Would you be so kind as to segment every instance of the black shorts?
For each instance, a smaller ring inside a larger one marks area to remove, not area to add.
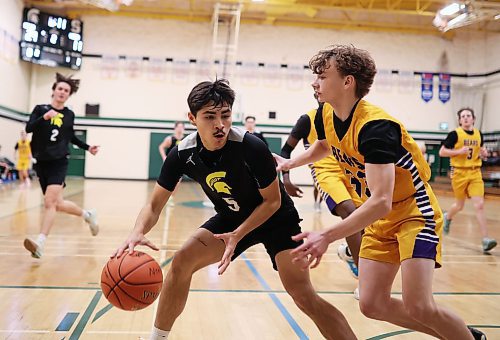
[[[294,241],[291,237],[302,232],[299,224],[301,220],[293,218],[294,219],[280,219],[279,221],[269,220],[248,234],[237,244],[232,260],[236,258],[247,249],[254,245],[261,243],[265,246],[267,252],[272,262],[274,270],[278,270],[275,260],[275,255],[284,250],[293,249],[304,243],[302,241],[298,242]],[[216,214],[199,227],[206,229],[214,234],[220,234],[234,231],[241,223],[224,217],[220,214]]]
[[[48,185],[61,185],[65,186],[65,178],[67,173],[68,163],[68,159],[63,157],[62,159],[46,161],[39,161],[33,165],[39,179],[40,185],[44,194],[45,194]]]

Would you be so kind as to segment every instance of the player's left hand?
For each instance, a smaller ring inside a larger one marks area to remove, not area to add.
[[[225,242],[225,251],[220,262],[218,266],[219,271],[218,272],[219,275],[222,275],[230,264],[233,255],[237,244],[240,240],[234,232],[228,232],[230,233],[218,234],[214,234],[214,237]]]
[[[100,146],[94,145],[92,146],[90,146],[88,150],[92,155],[96,155],[98,153],[99,149]]]
[[[277,154],[274,153],[272,154],[277,164],[276,169],[277,172],[284,171],[289,171],[290,169],[289,162],[290,160],[283,157]]]
[[[306,270],[308,267],[313,268],[317,267],[320,263],[322,257],[328,248],[329,244],[328,240],[323,233],[311,231],[312,232],[303,232],[299,234],[292,237],[293,240],[298,241],[306,239],[302,245],[294,249],[291,253],[293,256],[293,262],[301,266],[301,270]]]
[[[485,147],[481,147],[480,150],[480,157],[482,160],[486,160],[488,157],[488,151]]]

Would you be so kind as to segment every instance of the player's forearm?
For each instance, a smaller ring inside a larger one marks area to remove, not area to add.
[[[312,146],[304,152],[293,158],[289,162],[289,169],[295,168],[315,162],[320,160],[330,155],[331,152],[327,145],[319,141],[317,141],[312,144]]]
[[[376,221],[386,216],[391,210],[392,206],[392,202],[385,197],[374,197],[372,196],[349,216],[334,226],[324,231],[324,233],[330,243],[336,240],[341,239],[356,233],[362,230]]]
[[[145,235],[155,226],[158,221],[161,210],[159,211],[155,211],[151,203],[149,203],[143,207],[137,219],[135,224],[134,231],[141,233]]]
[[[460,154],[460,150],[450,149],[443,147],[442,147],[439,152],[439,156],[442,157],[451,157],[456,156]]]
[[[246,235],[268,220],[281,206],[281,200],[280,199],[270,202],[266,202],[265,200],[258,206],[255,209],[249,217],[234,231],[240,240]]]

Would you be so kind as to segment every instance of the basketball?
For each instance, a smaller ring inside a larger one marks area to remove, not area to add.
[[[123,310],[129,311],[142,309],[153,303],[159,295],[162,287],[163,279],[162,271],[158,263],[148,254],[139,251],[135,251],[131,254],[125,253],[118,258],[116,257],[110,259],[103,268],[101,276],[101,288],[104,295],[112,305]]]

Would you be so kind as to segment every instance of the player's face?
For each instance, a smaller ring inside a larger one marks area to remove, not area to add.
[[[461,127],[468,130],[471,129],[474,123],[474,118],[471,111],[467,110],[465,110],[460,113],[459,124]]]
[[[249,131],[254,131],[256,125],[255,120],[254,120],[250,118],[246,120],[244,125],[246,130]]]
[[[61,82],[57,83],[55,88],[53,91],[53,99],[59,102],[64,103],[66,102],[70,95],[71,89],[70,85],[65,82]]]
[[[181,135],[184,134],[185,127],[184,124],[178,124],[174,129],[175,134]]]
[[[27,136],[26,132],[23,130],[22,130],[20,134],[21,138],[21,140],[26,140]]]
[[[217,150],[223,147],[227,140],[228,134],[232,124],[232,113],[231,108],[226,104],[220,107],[213,107],[210,103],[197,113],[196,117],[190,113],[189,114],[190,121],[197,127],[197,130],[205,148],[209,150]]]
[[[343,96],[345,92],[348,88],[349,83],[348,79],[340,74],[337,70],[335,65],[335,61],[331,60],[329,61],[330,66],[323,73],[317,74],[316,78],[312,84],[311,84],[317,96],[318,102],[326,102],[333,105]]]

